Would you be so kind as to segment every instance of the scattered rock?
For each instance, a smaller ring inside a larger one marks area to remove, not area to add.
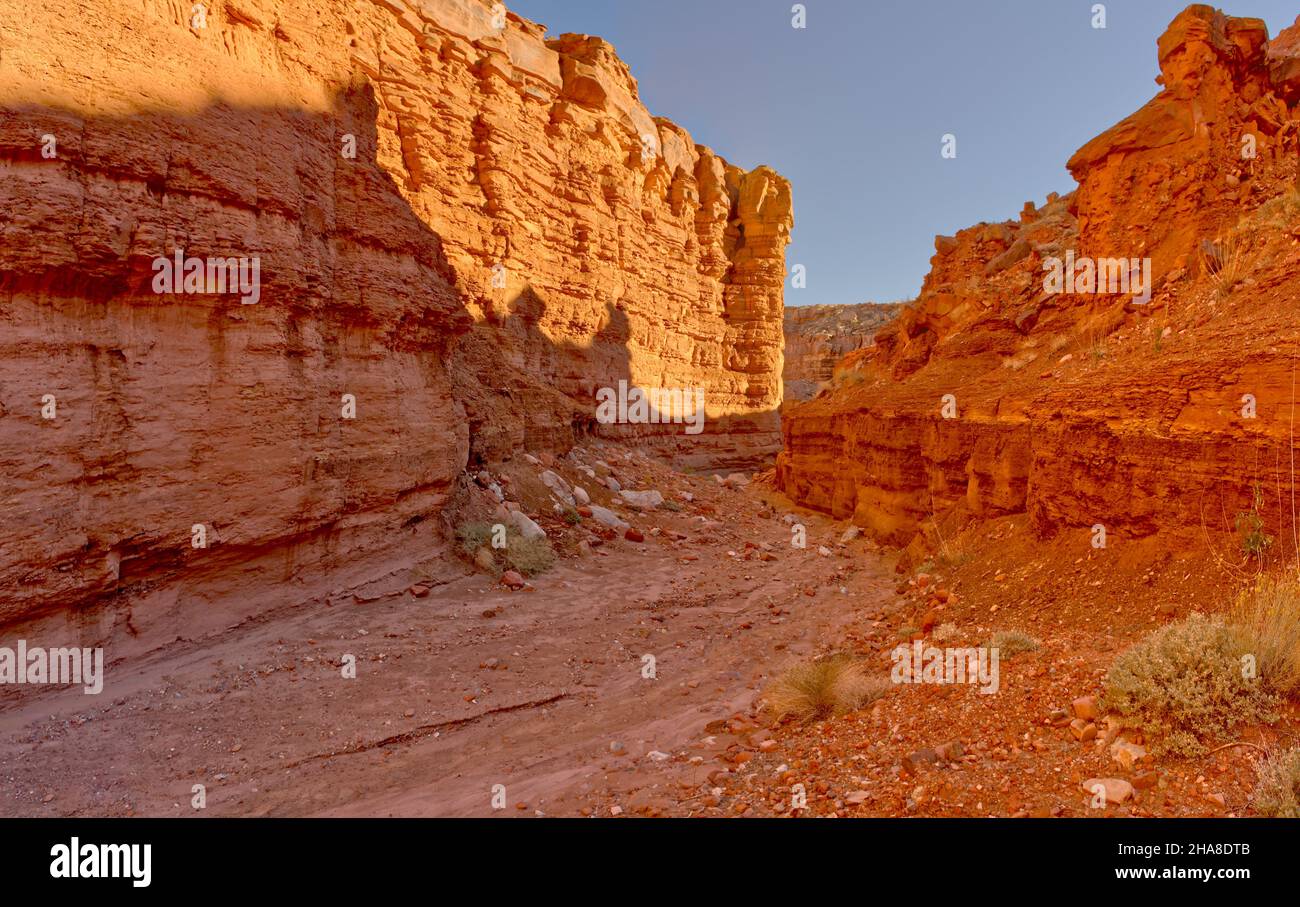
[[[515,510],[509,512],[507,519],[509,524],[526,540],[530,540],[547,537],[545,531],[535,522],[521,511]]]
[[[562,503],[571,506],[575,506],[575,498],[567,482],[552,470],[546,470],[539,474],[540,479]]]
[[[1087,742],[1096,738],[1098,732],[1095,724],[1080,718],[1075,718],[1069,725],[1072,735],[1081,742]]]
[[[916,775],[924,769],[934,765],[940,761],[940,757],[933,748],[925,748],[914,752],[905,757],[902,764],[905,771],[909,774]]]
[[[1161,777],[1159,772],[1154,770],[1141,773],[1134,776],[1132,783],[1135,788],[1140,789],[1147,789],[1155,787],[1158,785]]]
[[[1120,740],[1115,742],[1110,746],[1109,753],[1116,763],[1125,771],[1131,772],[1140,761],[1147,757],[1146,748],[1131,742]]]
[[[592,504],[589,508],[592,517],[604,525],[621,532],[625,531],[631,526],[612,511],[599,505]]]
[[[1133,796],[1134,790],[1133,785],[1126,780],[1113,778],[1092,778],[1084,781],[1081,786],[1091,797],[1096,795],[1098,785],[1104,790],[1105,805],[1117,805],[1125,802]]]
[[[661,505],[664,500],[663,495],[658,490],[636,491],[625,491],[621,492],[622,498],[628,503],[641,508],[652,509]]]
[[[961,759],[966,753],[964,745],[959,741],[953,741],[948,743],[942,744],[934,749],[939,758],[945,761],[952,762]]]

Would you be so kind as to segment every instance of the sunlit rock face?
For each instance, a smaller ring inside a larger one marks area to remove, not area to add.
[[[249,561],[278,563],[276,583],[390,547],[444,509],[465,466],[535,449],[562,450],[586,434],[631,438],[701,466],[759,463],[779,446],[784,251],[793,221],[789,183],[767,167],[742,172],[639,103],[636,81],[605,41],[575,34],[547,40],[541,27],[479,0],[229,0],[205,5],[148,0],[132,4],[0,1],[6,32],[0,76],[0,458],[6,489],[0,520],[0,623],[141,590],[175,576],[232,578]],[[620,386],[703,391],[704,430],[690,434],[681,420],[602,424],[596,394]],[[208,273],[158,293],[159,261],[256,260],[257,299],[217,287]]]
[[[1270,41],[1263,23],[1195,4],[1180,14],[1158,40],[1159,92],[1145,107],[1087,144],[1068,161],[1078,190],[1025,208],[1018,218],[939,236],[921,294],[865,349],[851,353],[837,365],[835,390],[805,404],[785,407],[777,483],[795,501],[854,521],[921,558],[940,543],[934,521],[947,515],[970,519],[1025,513],[1040,536],[1103,526],[1116,539],[1179,533],[1202,543],[1208,532],[1232,533],[1236,513],[1257,514],[1270,534],[1291,538],[1291,510],[1278,507],[1278,487],[1289,495],[1294,349],[1278,342],[1293,336],[1294,288],[1300,265],[1295,229],[1298,139],[1296,25]],[[1111,263],[1140,264],[1146,286],[1125,291],[1101,279]],[[1066,262],[1080,267],[1063,290],[1049,279]]]

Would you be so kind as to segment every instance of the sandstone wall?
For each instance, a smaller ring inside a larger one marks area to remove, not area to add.
[[[785,410],[777,483],[797,501],[854,521],[920,557],[937,544],[934,519],[1028,513],[1041,535],[1104,524],[1113,539],[1165,532],[1197,539],[1226,530],[1264,494],[1260,514],[1270,532],[1292,552],[1292,389],[1288,379],[1296,354],[1294,287],[1299,268],[1296,171],[1300,126],[1290,74],[1298,25],[1269,44],[1262,23],[1193,5],[1176,19],[1159,42],[1163,90],[1145,108],[1087,145],[1069,162],[1080,188],[1041,207],[1029,203],[1018,219],[941,236],[920,297],[867,349],[848,356],[839,369],[855,374],[830,396]],[[1146,306],[1129,296],[1046,293],[1043,263],[1072,249],[1078,256],[1151,257],[1156,292]],[[1246,134],[1254,138],[1258,155],[1244,160],[1241,151]],[[1257,401],[1257,418],[1243,418],[1243,397]],[[957,409],[944,419],[948,395]]]
[[[795,306],[785,308],[784,321],[785,357],[783,375],[784,393],[786,402],[797,402],[809,399],[832,381],[836,364],[847,354],[872,346],[876,333],[892,319],[901,308],[900,304],[860,303],[862,304]]]
[[[253,563],[263,571],[244,591],[293,583],[413,536],[445,505],[466,463],[508,456],[522,448],[563,448],[596,425],[593,391],[602,385],[704,386],[710,423],[701,439],[683,438],[680,425],[633,429],[702,463],[751,461],[776,445],[780,391],[783,252],[792,222],[789,184],[769,169],[741,172],[639,103],[634,79],[603,40],[576,35],[545,41],[540,27],[475,0],[214,0],[196,22],[189,0],[29,4],[0,0],[0,471],[6,482],[0,521],[0,624],[75,606],[124,601],[184,576],[186,586],[228,580]],[[262,298],[252,306],[229,294],[156,295],[151,263],[178,248],[193,256],[258,256]],[[208,530],[207,550],[190,545],[195,523]],[[342,419],[343,394],[356,397],[356,419]],[[175,594],[158,607],[193,614]],[[54,395],[57,417],[41,418],[45,395]],[[133,619],[128,609],[95,625]]]

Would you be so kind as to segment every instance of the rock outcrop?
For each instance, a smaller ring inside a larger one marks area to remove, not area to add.
[[[875,347],[849,355],[839,368],[857,373],[828,396],[785,410],[777,482],[797,502],[852,520],[920,557],[941,543],[936,523],[1027,512],[1040,535],[1102,527],[1115,540],[1170,532],[1203,540],[1258,523],[1290,553],[1296,547],[1291,444],[1295,335],[1293,288],[1300,266],[1296,178],[1300,128],[1292,76],[1298,25],[1269,43],[1263,23],[1196,5],[1179,15],[1159,42],[1162,91],[1148,105],[1080,150],[1069,163],[1078,191],[1027,207],[1018,219],[941,237],[920,297],[877,337]],[[1078,264],[1077,278],[1060,287],[1050,279],[1066,260]],[[1145,258],[1151,280],[1140,280]]]
[[[902,304],[861,303],[842,305],[817,305],[786,308],[784,320],[785,356],[783,377],[785,402],[798,402],[810,399],[831,382],[836,364],[847,354],[872,345],[875,334],[897,314]]]
[[[547,40],[542,28],[483,0],[234,0],[81,4],[58,0],[39,8],[4,0],[0,7],[0,468],[7,479],[0,539],[0,624],[76,609],[82,638],[167,624],[184,633],[230,622],[230,610],[206,616],[195,600],[260,607],[270,590],[313,583],[376,552],[439,551],[435,524],[467,464],[509,457],[519,449],[565,449],[584,433],[638,437],[701,465],[751,462],[776,448],[781,390],[783,252],[792,224],[790,185],[768,167],[744,173],[639,103],[636,82],[605,41],[575,34]],[[681,424],[603,425],[596,417],[596,391],[620,386],[703,389],[708,415],[703,433],[689,436]],[[159,293],[160,262],[181,258],[257,261],[257,299],[217,283],[213,272]]]

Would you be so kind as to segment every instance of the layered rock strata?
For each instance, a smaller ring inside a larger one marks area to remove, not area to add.
[[[639,103],[636,82],[605,41],[575,34],[547,40],[541,27],[480,0],[245,0],[29,5],[5,0],[0,5],[0,463],[6,487],[0,522],[0,624],[73,608],[149,598],[150,608],[82,611],[85,635],[188,611],[186,595],[160,592],[174,579],[255,599],[406,544],[437,552],[437,533],[426,535],[468,464],[508,457],[523,449],[564,449],[587,432],[645,439],[701,465],[754,462],[775,449],[780,398],[783,255],[792,222],[790,185],[770,168],[738,169]],[[702,388],[708,413],[703,433],[688,436],[681,425],[603,425],[596,417],[596,391],[622,383],[653,388]],[[234,293],[222,269],[159,290],[160,261],[257,263],[257,293]]]
[[[866,350],[849,355],[840,368],[855,375],[826,397],[785,410],[777,482],[795,501],[852,520],[921,557],[943,545],[937,525],[949,514],[977,518],[1027,512],[1040,535],[1104,526],[1113,540],[1167,532],[1198,540],[1259,522],[1289,552],[1300,547],[1291,498],[1294,486],[1294,288],[1300,265],[1296,180],[1299,126],[1293,63],[1299,24],[1269,43],[1263,23],[1195,5],[1178,16],[1158,42],[1162,91],[1143,109],[1089,143],[1069,162],[1079,188],[1040,207],[1029,202],[1018,219],[936,237],[936,254],[919,298]],[[1151,293],[1085,273],[1083,260],[1115,277],[1114,261],[1149,265]],[[1068,258],[1077,265],[1064,289],[1049,278]]]

